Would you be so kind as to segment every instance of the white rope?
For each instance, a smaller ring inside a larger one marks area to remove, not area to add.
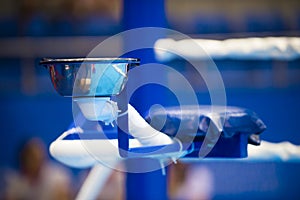
[[[76,200],[96,200],[99,195],[103,189],[109,177],[112,173],[113,169],[103,165],[97,164],[95,165],[94,165],[79,191],[77,195]],[[116,163],[117,165],[117,160]]]
[[[155,50],[156,56],[159,61],[170,61],[177,58],[177,56],[183,55],[186,58],[196,60],[209,59],[208,55],[213,59],[223,59],[227,58],[232,59],[242,59],[263,60],[267,60],[271,59],[276,60],[293,60],[300,57],[300,37],[268,37],[260,38],[255,37],[251,38],[230,39],[222,40],[196,39],[185,39],[176,41],[170,38],[157,40],[155,44]]]

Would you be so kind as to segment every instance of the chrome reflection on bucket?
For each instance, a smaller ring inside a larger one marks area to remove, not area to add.
[[[49,71],[52,83],[56,91],[62,96],[85,97],[109,97],[120,94],[127,80],[127,75],[130,68],[139,65],[139,59],[133,58],[75,58],[57,59],[45,58],[39,63],[46,67]]]

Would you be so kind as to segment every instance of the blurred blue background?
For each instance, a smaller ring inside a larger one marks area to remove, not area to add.
[[[71,99],[60,97],[53,89],[46,70],[38,65],[39,60],[43,57],[53,56],[58,57],[85,57],[90,50],[104,39],[123,30],[122,19],[123,13],[121,0],[76,0],[54,0],[50,1],[32,0],[2,0],[0,11],[0,122],[1,126],[0,157],[1,168],[16,167],[16,156],[22,141],[31,136],[40,136],[48,145],[65,130],[72,120],[72,108]],[[274,142],[287,141],[300,145],[299,121],[300,105],[300,60],[286,61],[267,60],[263,61],[225,59],[227,60],[214,60],[222,75],[226,89],[228,105],[246,107],[255,111],[263,120],[268,128],[262,135],[263,139]],[[176,30],[196,38],[220,39],[262,36],[300,36],[300,2],[296,0],[249,0],[243,1],[233,0],[221,1],[189,0],[185,1],[175,0],[167,0],[165,3],[168,28]],[[215,181],[214,199],[291,198],[300,197],[300,191],[298,185],[300,178],[300,163],[236,163],[232,162],[216,163],[211,162],[204,164],[213,172]],[[179,60],[169,63],[189,77],[192,82],[197,80],[189,70],[188,64]],[[204,86],[200,84],[196,89],[203,96],[208,95]],[[203,103],[209,103],[204,98]]]

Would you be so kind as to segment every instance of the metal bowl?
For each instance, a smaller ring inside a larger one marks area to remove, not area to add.
[[[40,65],[44,66],[48,69],[52,83],[56,91],[62,96],[83,97],[110,97],[119,94],[125,86],[129,69],[133,67],[138,66],[140,62],[139,59],[133,58],[75,58],[57,59],[45,58],[40,61]]]

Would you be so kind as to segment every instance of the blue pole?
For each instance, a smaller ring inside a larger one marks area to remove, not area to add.
[[[166,27],[165,6],[164,0],[124,0],[123,9],[123,20],[124,30],[127,30],[135,28],[148,27]],[[146,200],[154,199],[161,200],[167,199],[167,178],[163,175],[161,170],[151,171],[153,172],[141,173],[127,173],[126,184],[126,199],[129,200],[141,199]],[[168,101],[165,97],[163,89],[157,88],[154,90],[152,86],[143,88],[135,93],[135,96],[131,97],[130,102],[141,114],[146,112],[153,104],[164,104]],[[141,65],[148,63],[154,63],[156,62],[153,49],[145,49],[130,53],[130,56],[142,59],[141,60]],[[127,163],[127,165],[157,165],[158,161],[147,159],[130,159]],[[154,42],[162,35],[150,35],[146,37]],[[145,76],[149,76],[149,74],[145,75],[141,74],[138,78],[142,79]],[[128,41],[126,45],[131,45]]]

